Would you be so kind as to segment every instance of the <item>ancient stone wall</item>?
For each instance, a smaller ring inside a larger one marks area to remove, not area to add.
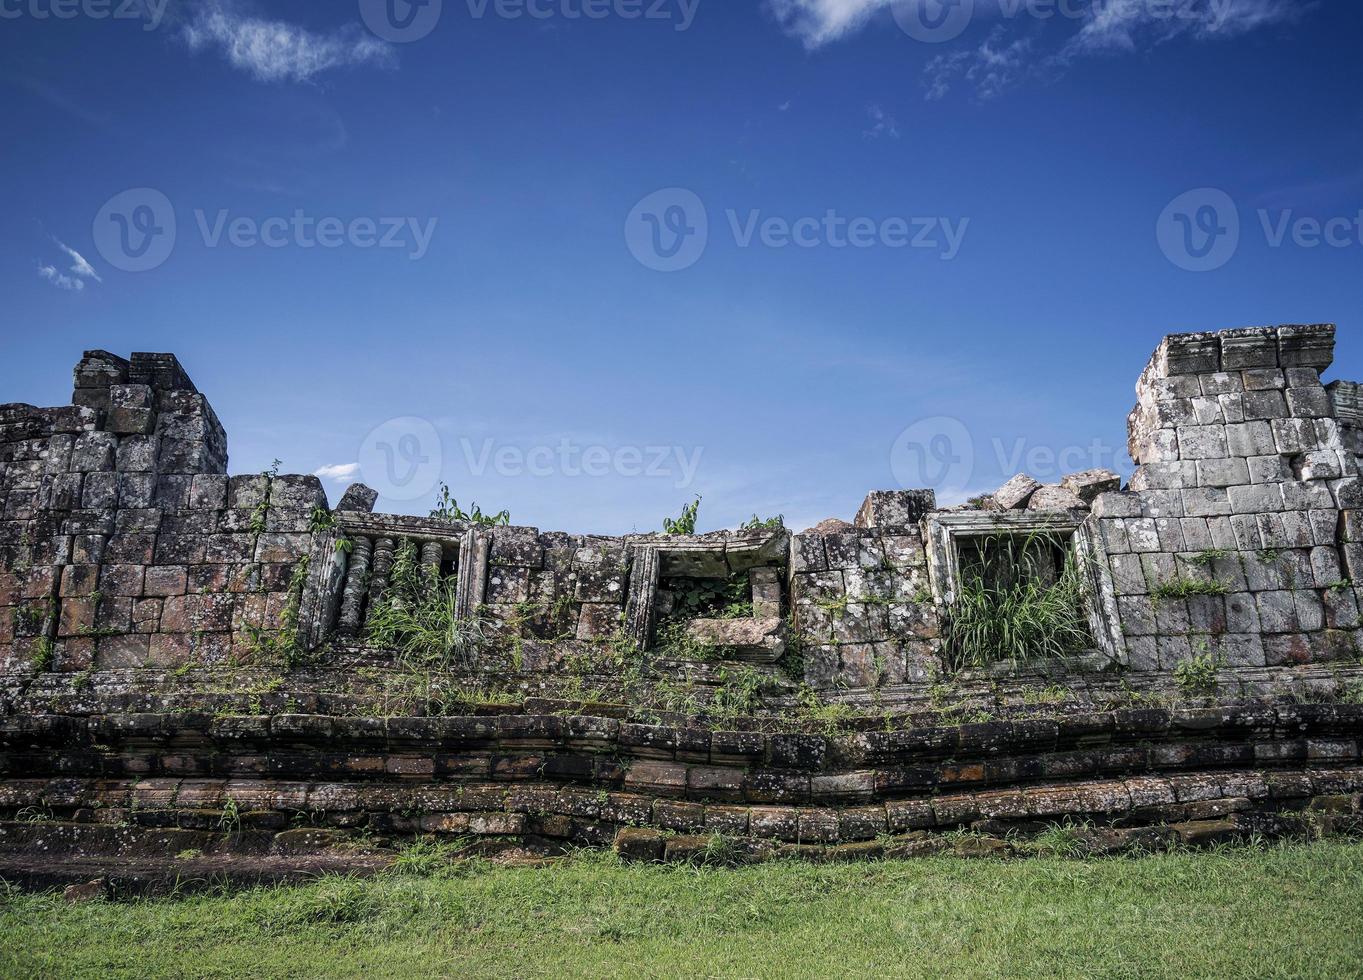
[[[1333,356],[1334,327],[1296,326],[1168,336],[1140,376],[1129,444],[1137,468],[1128,488],[1104,470],[1075,474],[1049,488],[1021,473],[991,496],[963,507],[939,508],[931,491],[874,491],[851,523],[833,519],[799,534],[771,526],[696,535],[601,537],[370,513],[377,495],[356,484],[332,510],[316,477],[267,474],[227,476],[227,437],[212,408],[173,355],[88,352],[76,368],[72,405],[52,409],[0,406],[0,660],[5,676],[79,675],[110,670],[322,666],[355,655],[382,658],[367,629],[404,549],[451,586],[456,615],[486,625],[487,656],[465,668],[515,676],[555,676],[592,649],[629,647],[665,671],[699,648],[720,664],[743,665],[829,692],[925,689],[951,669],[943,641],[959,585],[962,543],[984,534],[1055,536],[1077,555],[1084,570],[1093,659],[1066,665],[1076,671],[1108,665],[1134,673],[1168,674],[1191,657],[1209,653],[1230,669],[1290,668],[1356,657],[1363,560],[1363,488],[1357,475],[1363,440],[1363,400],[1355,383],[1320,381]],[[738,612],[688,608],[701,586],[725,593]]]

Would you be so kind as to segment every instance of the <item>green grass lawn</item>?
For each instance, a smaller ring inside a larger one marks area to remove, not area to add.
[[[1086,861],[1035,859],[1004,862],[943,858],[851,865],[770,864],[733,870],[621,866],[609,855],[583,856],[543,870],[474,865],[439,877],[391,874],[369,881],[330,877],[310,886],[140,902],[67,905],[58,896],[9,893],[0,900],[0,973],[7,977],[57,976],[392,977],[432,976],[751,977],[873,976],[1356,976],[1363,972],[1363,844],[1328,843]]]

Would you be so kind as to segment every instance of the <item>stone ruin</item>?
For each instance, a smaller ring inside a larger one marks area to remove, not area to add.
[[[1333,357],[1335,327],[1317,324],[1166,336],[1141,375],[1128,425],[1133,478],[1092,470],[1045,487],[1023,473],[969,506],[939,508],[933,490],[873,491],[853,519],[794,533],[776,523],[733,531],[605,537],[372,512],[378,495],[358,483],[332,508],[316,476],[227,475],[227,433],[173,354],[85,352],[70,406],[0,405],[0,874],[36,882],[80,879],[90,867],[115,868],[131,883],[168,854],[199,850],[207,867],[268,875],[385,860],[341,842],[434,834],[478,837],[519,853],[614,842],[624,855],[653,859],[697,854],[701,834],[731,834],[753,853],[874,853],[891,834],[904,854],[941,844],[923,832],[974,826],[1018,829],[1074,816],[1094,821],[1110,847],[1176,834],[1194,840],[1285,829],[1310,806],[1357,811],[1363,784],[1359,588],[1363,581],[1363,398],[1356,383],[1320,379]],[[1059,595],[1064,644],[1005,649],[975,629],[1003,594]],[[394,615],[435,597],[444,642],[394,630]]]

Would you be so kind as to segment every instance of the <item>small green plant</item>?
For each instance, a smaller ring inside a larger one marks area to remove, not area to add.
[[[720,833],[713,833],[707,838],[705,846],[698,856],[701,864],[712,867],[734,867],[740,863],[742,854],[737,844],[732,838]]]
[[[702,497],[698,494],[694,501],[684,506],[680,515],[677,519],[663,518],[663,533],[671,536],[690,535],[695,535],[698,512]]]
[[[851,599],[844,593],[830,599],[819,599],[815,601],[816,607],[831,614],[834,619],[840,619],[846,615]]]
[[[1186,696],[1204,696],[1215,693],[1219,671],[1222,664],[1221,658],[1205,648],[1201,652],[1193,655],[1177,664],[1174,671],[1175,681],[1180,691]]]
[[[391,872],[395,874],[429,877],[438,875],[449,870],[451,865],[463,850],[469,846],[470,840],[459,838],[447,841],[427,838],[421,838],[401,848],[391,867]]]
[[[1178,578],[1162,583],[1153,590],[1152,595],[1155,600],[1167,600],[1185,598],[1196,596],[1223,596],[1229,594],[1230,590],[1225,584],[1218,581],[1181,578]]]
[[[229,797],[223,806],[218,823],[219,829],[228,834],[238,833],[241,829],[241,819],[239,807],[235,799]]]
[[[310,530],[315,533],[333,529],[336,525],[334,514],[325,507],[318,505],[313,508],[310,515]]]
[[[280,630],[274,631],[249,624],[243,627],[251,643],[251,649],[256,655],[281,662],[288,668],[300,666],[304,661],[304,652],[299,641],[298,626],[303,591],[305,587],[310,567],[310,556],[304,555],[293,568],[288,584],[288,598],[280,613]]]
[[[494,514],[484,514],[477,502],[473,503],[470,510],[465,511],[451,494],[448,485],[442,483],[435,507],[430,512],[430,518],[452,522],[467,523],[485,527],[510,526],[511,517],[509,510],[505,509]]]
[[[1054,824],[1047,827],[1030,842],[1032,847],[1039,853],[1069,858],[1083,857],[1087,852],[1085,837],[1086,826],[1067,821],[1062,824]]]
[[[1352,580],[1344,579],[1330,584],[1325,587],[1330,591],[1340,593],[1345,592],[1353,588]]]
[[[1224,560],[1230,557],[1230,552],[1223,549],[1209,549],[1192,556],[1189,560],[1192,564],[1198,565],[1204,567],[1209,567],[1213,564],[1218,561]]]
[[[266,480],[265,491],[261,499],[252,510],[251,516],[249,520],[249,529],[254,536],[258,537],[266,530],[268,522],[268,515],[271,503],[273,484],[278,475],[282,460],[275,458],[268,469],[259,474]]]
[[[777,515],[771,518],[763,519],[754,513],[751,519],[740,526],[740,530],[748,531],[753,530],[775,530],[784,528],[784,515]]]
[[[803,683],[797,695],[797,718],[828,734],[832,734],[842,729],[845,725],[856,713],[852,707],[842,702],[825,702],[819,693],[809,685]]]
[[[34,647],[30,662],[30,666],[35,672],[42,673],[53,670],[55,658],[55,651],[53,639],[45,636],[38,639]]]
[[[761,704],[761,693],[768,680],[764,675],[750,667],[722,669],[719,674],[720,685],[716,690],[710,706],[712,714],[726,718],[748,716],[753,714]]]
[[[1256,554],[1257,559],[1263,564],[1274,564],[1280,561],[1282,554],[1280,550],[1275,548],[1266,548],[1258,551]]]
[[[699,662],[706,662],[716,660],[722,651],[717,647],[707,644],[693,636],[688,628],[688,623],[681,620],[672,620],[660,626],[657,632],[657,651],[659,656],[664,659]]]

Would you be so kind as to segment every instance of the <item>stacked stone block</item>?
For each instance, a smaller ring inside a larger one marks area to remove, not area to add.
[[[929,681],[937,675],[941,645],[941,625],[932,600],[921,518],[936,507],[931,491],[873,492],[859,511],[857,524],[830,530],[821,528],[795,535],[792,540],[790,593],[795,622],[805,642],[804,661],[806,682],[817,688],[851,687],[866,688]]]
[[[1201,652],[1217,654],[1230,666],[1280,666],[1331,660],[1355,653],[1360,601],[1352,582],[1363,581],[1363,555],[1352,553],[1348,528],[1356,523],[1363,498],[1357,458],[1348,446],[1331,397],[1319,376],[1332,362],[1335,328],[1322,324],[1169,336],[1154,354],[1137,387],[1138,402],[1129,419],[1130,450],[1138,466],[1126,493],[1100,495],[1094,508],[1115,591],[1128,662],[1134,669],[1169,670]]]
[[[87,669],[224,663],[247,656],[253,648],[253,630],[278,627],[293,566],[308,549],[310,510],[327,502],[316,477],[226,477],[227,447],[223,425],[173,355],[136,353],[128,360],[104,351],[88,351],[76,367],[73,405],[50,410],[14,404],[0,409],[0,481],[5,503],[0,539],[0,646],[8,670],[54,669],[73,673]]]

